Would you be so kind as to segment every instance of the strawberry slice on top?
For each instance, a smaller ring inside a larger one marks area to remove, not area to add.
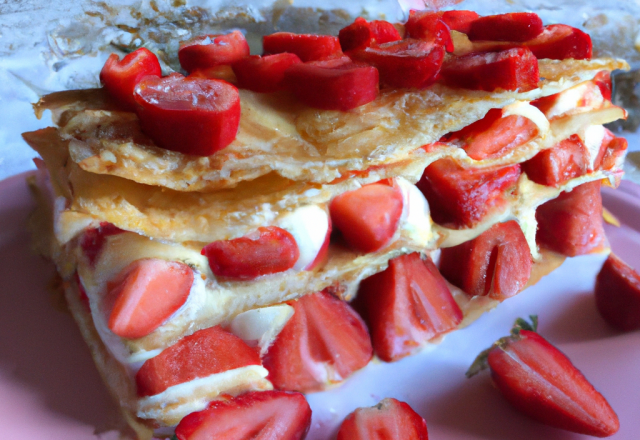
[[[175,429],[177,440],[208,440],[212,439],[237,440],[303,440],[309,428],[311,420],[311,409],[302,394],[277,391],[261,391],[259,392],[249,392],[233,398],[229,397],[211,402],[206,409],[190,414],[183,418]]]
[[[285,88],[284,77],[284,73],[291,65],[301,63],[300,59],[296,54],[284,53],[261,56],[257,55],[245,57],[241,60],[234,63],[232,67],[236,77],[239,87],[262,93],[276,92]]]
[[[337,436],[337,440],[428,440],[428,435],[426,421],[410,407],[407,403],[399,401],[393,398],[386,398],[373,407],[355,409],[343,422]]]
[[[263,37],[263,49],[265,55],[287,52],[295,54],[304,62],[314,61],[323,59],[341,54],[341,49],[338,37],[326,35],[304,34],[298,34],[287,32],[278,32]]]
[[[224,35],[201,35],[186,41],[181,42],[178,54],[180,64],[186,71],[190,73],[197,69],[205,69],[220,65],[230,65],[242,59],[250,54],[250,48],[244,36],[241,32],[236,30]]]
[[[401,36],[394,26],[390,23],[385,21],[375,20],[368,23],[363,17],[358,17],[352,24],[344,28],[339,31],[339,39],[342,50],[345,52],[357,49],[363,49],[370,46],[378,45],[394,41],[400,40]]]
[[[607,437],[617,432],[619,428],[618,417],[607,401],[571,362],[566,356],[537,333],[537,317],[531,316],[532,324],[521,319],[517,320],[510,336],[502,338],[491,347],[480,354],[467,373],[468,378],[486,368],[490,368],[492,381],[509,403],[521,412],[538,421],[557,428],[598,437]]]
[[[264,366],[269,372],[268,378],[276,389],[306,392],[319,391],[331,384],[344,380],[354,372],[366,366],[373,354],[370,338],[365,324],[355,311],[345,302],[326,292],[320,292],[306,295],[297,300],[287,303],[294,308],[294,313],[277,337],[263,359]]]
[[[518,12],[516,13],[511,13],[479,17],[470,24],[470,28],[468,33],[469,39],[473,41],[478,40],[503,41],[522,42],[528,41],[536,37],[542,33],[544,29],[543,22],[536,13]]]
[[[463,314],[453,297],[444,280],[431,260],[422,260],[417,252],[392,259],[387,269],[366,279],[361,283],[356,302],[356,307],[362,314],[369,326],[375,353],[382,361],[390,362],[398,360],[416,351],[433,338],[455,329],[463,319]]]

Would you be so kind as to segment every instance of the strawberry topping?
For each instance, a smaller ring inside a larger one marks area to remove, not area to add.
[[[453,52],[454,49],[449,27],[443,18],[443,14],[435,12],[410,10],[409,18],[405,25],[406,38],[419,39],[437,46],[445,48],[447,52]]]
[[[595,295],[597,308],[603,318],[612,326],[623,331],[631,331],[640,329],[640,274],[612,253],[608,257],[596,278]]]
[[[535,38],[526,42],[524,45],[532,51],[536,58],[541,59],[554,59],[561,60],[570,58],[577,59],[591,59],[592,55],[592,42],[590,36],[582,31],[573,27],[561,24],[546,26],[541,34]]]
[[[523,163],[522,167],[530,180],[542,185],[557,187],[576,177],[582,176],[588,172],[589,165],[587,148],[578,135],[573,135],[557,144],[552,148],[541,151],[531,159]]]
[[[267,55],[262,57],[258,55],[246,57],[239,61],[234,63],[232,67],[237,79],[239,87],[262,93],[275,92],[285,88],[284,78],[285,72],[291,65],[301,63],[300,59],[297,55],[290,53],[279,53],[281,54]]]
[[[340,43],[337,37],[325,35],[303,34],[298,34],[286,32],[279,32],[263,37],[263,47],[265,55],[287,52],[296,54],[303,62],[314,61],[324,59],[341,53]]]
[[[538,15],[534,13],[519,12],[479,17],[470,24],[469,39],[473,41],[480,40],[523,42],[528,41],[536,37],[542,33],[544,29],[542,21]]]
[[[352,24],[340,30],[339,35],[339,39],[342,50],[345,52],[357,49],[363,49],[367,47],[378,45],[394,41],[400,40],[401,36],[393,25],[388,22],[375,20],[368,23],[364,18],[358,17]]]
[[[243,34],[239,31],[234,31],[223,35],[202,35],[180,43],[178,54],[180,64],[186,71],[190,73],[196,69],[205,69],[220,65],[229,65],[234,63],[249,55],[250,51],[249,46]]]

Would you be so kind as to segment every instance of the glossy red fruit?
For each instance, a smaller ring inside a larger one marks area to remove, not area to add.
[[[344,28],[339,31],[339,39],[342,50],[345,52],[357,49],[363,49],[367,47],[387,43],[392,41],[396,41],[402,39],[396,28],[390,22],[374,20],[368,23],[363,17],[358,17],[352,24]]]
[[[97,228],[89,228],[85,230],[80,240],[80,246],[84,254],[87,258],[91,266],[94,266],[96,261],[100,254],[106,242],[107,237],[125,232],[125,231],[108,222],[101,222]]]
[[[300,101],[312,107],[321,109],[346,111],[361,106],[374,100],[378,93],[378,71],[374,67],[360,63],[354,63],[346,57],[293,65],[285,71],[285,84]]]
[[[612,170],[617,166],[619,167],[622,165],[618,162],[622,161],[625,154],[628,148],[628,142],[625,138],[617,137],[607,129],[607,136],[605,136],[606,143],[603,142],[603,147],[600,152],[601,153],[595,161],[595,169]]]
[[[341,426],[337,436],[337,440],[428,440],[426,421],[407,404],[392,398],[385,398],[374,407],[364,408],[359,408],[347,416]]]
[[[610,99],[610,93],[601,82],[593,80],[585,82],[559,93],[540,98],[530,103],[539,109],[550,121],[573,114],[601,108],[607,104],[603,94],[608,93]]]
[[[606,400],[571,362],[564,354],[535,332],[535,322],[533,327],[519,319],[511,336],[500,339],[489,349],[481,354],[467,373],[468,378],[488,365],[495,385],[512,406],[535,420],[554,427],[578,433],[600,437],[611,436],[619,430],[619,420],[614,411]]]
[[[452,11],[448,11],[442,12],[442,19],[447,25],[450,29],[467,34],[470,30],[471,26],[471,23],[480,17],[477,13],[473,11],[463,10],[456,10]]]
[[[207,245],[200,252],[208,258],[210,267],[213,273],[218,276],[234,279],[250,280],[261,276],[285,271],[293,267],[299,257],[299,250],[295,239],[288,231],[276,226],[261,227],[255,232],[236,239],[215,241]]]
[[[468,36],[471,41],[481,40],[500,41],[523,42],[531,40],[541,34],[544,29],[543,22],[536,13],[519,12],[517,13],[511,13],[479,17],[471,23]]]
[[[533,53],[539,59],[554,59],[561,60],[570,58],[577,59],[591,59],[592,55],[592,42],[590,36],[582,31],[573,27],[561,24],[546,26],[541,34],[534,39],[526,42],[525,44]]]
[[[240,101],[237,87],[220,80],[185,77],[179,74],[172,74],[163,78],[147,77],[137,85],[134,94],[137,105],[137,112],[143,130],[159,147],[186,154],[208,156],[225,147],[235,139],[238,129],[240,117]]]
[[[196,69],[204,69],[225,64],[229,65],[243,58],[250,55],[250,48],[243,34],[239,31],[234,31],[223,35],[201,35],[180,43],[180,47],[178,53],[179,62],[183,69],[190,73]]]
[[[355,250],[366,253],[377,251],[386,245],[394,235],[398,227],[403,208],[403,199],[401,191],[397,186],[390,186],[384,183],[374,183],[362,187],[358,189],[341,194],[332,200],[329,206],[332,223],[342,234],[348,245]]]
[[[121,61],[117,54],[111,54],[105,63],[100,73],[100,81],[111,96],[115,98],[120,105],[125,109],[133,111],[135,108],[135,103],[133,95],[135,86],[146,76],[161,76],[161,67],[155,54],[145,48],[141,48],[125,56]]]
[[[600,71],[594,78],[595,84],[599,87],[602,95],[605,100],[611,101],[612,91],[612,83],[610,73],[609,71]]]
[[[455,329],[463,319],[463,314],[453,297],[445,281],[431,260],[422,260],[417,252],[392,259],[387,269],[364,280],[360,286],[357,299],[358,307],[369,326],[375,353],[383,361],[392,362],[400,359],[414,352],[431,339]]]
[[[435,12],[411,10],[409,16],[408,20],[405,25],[405,38],[418,39],[445,48],[447,52],[452,52],[454,49],[449,27],[444,20],[443,13]]]
[[[149,334],[162,324],[187,301],[194,278],[194,272],[184,263],[148,258],[134,261],[126,267],[122,271],[116,278],[108,283],[108,290],[106,298],[110,305],[108,324],[109,329],[115,334],[123,338],[132,339],[140,338]]]
[[[519,224],[513,220],[495,225],[474,239],[453,247],[441,249],[440,270],[445,278],[471,296],[488,296],[493,299],[502,300],[513,296],[525,288],[530,276],[532,267],[531,251]]]
[[[538,60],[528,48],[514,48],[499,52],[487,53],[474,53],[460,57],[454,58],[444,63],[441,72],[443,82],[448,86],[476,90],[493,91],[504,90],[524,92],[537,88],[539,80]]]
[[[191,335],[183,338],[154,357],[145,361],[135,378],[138,396],[143,397],[159,394],[172,386],[226,371],[252,365],[260,365],[260,360],[258,352],[250,347],[241,339],[231,333],[224,330],[219,326],[209,328],[197,331]]]
[[[431,210],[431,216],[436,223],[456,228],[473,227],[488,214],[502,208],[510,192],[514,189],[521,172],[519,164],[507,167],[465,168],[454,159],[446,158],[434,162],[426,168],[420,181],[416,184],[428,200]]]
[[[211,402],[206,409],[186,415],[175,429],[177,440],[206,440],[210,439],[225,440],[303,440],[309,428],[311,420],[311,410],[303,395],[296,393],[289,393],[278,391],[261,391],[259,392],[249,392],[236,397],[228,397],[217,400]]]
[[[501,157],[518,147],[528,142],[537,136],[539,131],[537,125],[528,118],[518,115],[510,115],[502,118],[502,109],[491,109],[484,118],[471,124],[460,131],[449,134],[443,140],[458,145],[466,151],[469,157],[478,160],[495,157]]]
[[[437,80],[444,58],[444,49],[440,46],[428,42],[415,39],[405,39],[373,47],[369,47],[365,49],[352,51],[349,55],[355,60],[361,61],[376,67],[380,75],[380,82],[388,87],[409,88],[426,88]]]
[[[538,231],[535,240],[542,246],[567,256],[573,256],[586,254],[603,249],[606,242],[603,226],[602,215],[602,201],[600,193],[600,181],[595,181],[580,185],[571,191],[563,192],[560,196],[541,205],[536,212],[536,219],[538,223]]]
[[[573,135],[549,149],[543,150],[531,159],[522,164],[522,169],[527,175],[529,179],[541,185],[557,187],[576,177],[582,176],[588,172],[589,164],[588,157],[589,153],[586,147],[578,135]]]
[[[263,50],[265,55],[287,52],[296,54],[303,62],[316,61],[340,54],[341,52],[340,43],[337,37],[325,35],[305,34],[298,34],[287,32],[279,32],[263,37]]]
[[[321,292],[306,295],[296,301],[288,302],[294,309],[294,314],[279,334],[263,359],[263,364],[269,372],[268,378],[277,389],[306,392],[322,390],[332,383],[340,382],[368,363],[373,354],[370,338],[365,324],[355,311],[345,302],[325,292]]]
[[[241,60],[233,64],[232,68],[236,76],[239,87],[262,93],[276,92],[285,88],[284,80],[285,72],[292,65],[301,63],[300,59],[297,55],[290,53],[279,53],[279,54],[260,56],[258,55],[245,57]]]
[[[596,278],[595,293],[596,304],[601,316],[612,326],[623,331],[632,331],[640,329],[640,274],[611,252]]]

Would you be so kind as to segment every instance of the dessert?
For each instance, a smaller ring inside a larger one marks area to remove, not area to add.
[[[469,36],[477,17],[465,10],[449,14],[413,12],[403,32],[393,33],[385,23],[358,21],[338,37],[277,33],[266,38],[263,57],[248,56],[240,35],[208,36],[187,42],[180,48],[189,77],[174,73],[161,78],[153,69],[137,80],[131,97],[119,97],[109,86],[110,65],[104,66],[105,89],[51,93],[35,105],[37,113],[50,109],[56,126],[23,135],[42,157],[41,168],[49,171],[37,187],[50,200],[51,230],[38,232],[42,252],[55,262],[64,281],[66,298],[107,384],[141,435],[171,435],[188,415],[219,407],[220,400],[239,399],[272,389],[311,392],[339,382],[377,356],[390,361],[409,354],[511,296],[553,268],[562,257],[538,247],[537,224],[552,223],[587,189],[604,182],[617,185],[626,145],[601,125],[625,117],[625,111],[610,102],[609,71],[627,66],[622,60],[590,60],[590,52],[556,51],[554,60],[538,58],[536,51],[558,36],[543,26],[536,35],[488,41]],[[591,252],[604,246],[577,243],[602,219],[587,215],[568,217],[561,227],[573,230],[576,238],[556,253]],[[448,252],[470,245],[479,251],[464,269],[447,266]],[[399,332],[386,322],[389,307],[407,327]],[[346,301],[354,299],[373,333],[371,344],[366,325]],[[430,258],[443,249],[443,280]],[[209,45],[226,46],[219,65]],[[590,213],[598,212],[598,199],[593,195]],[[520,17],[494,18],[519,23]],[[434,303],[445,305],[433,316]],[[418,284],[426,295],[414,295]]]

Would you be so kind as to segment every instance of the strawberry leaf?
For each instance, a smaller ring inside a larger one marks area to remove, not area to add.
[[[531,320],[531,324],[522,318],[517,318],[511,331],[513,337],[519,338],[519,334],[520,330],[525,330],[535,332],[537,332],[538,320],[537,315],[529,315],[529,319]]]
[[[464,375],[468,378],[470,378],[479,373],[488,367],[488,356],[490,351],[493,347],[493,345],[487,349],[486,349],[479,354]]]

